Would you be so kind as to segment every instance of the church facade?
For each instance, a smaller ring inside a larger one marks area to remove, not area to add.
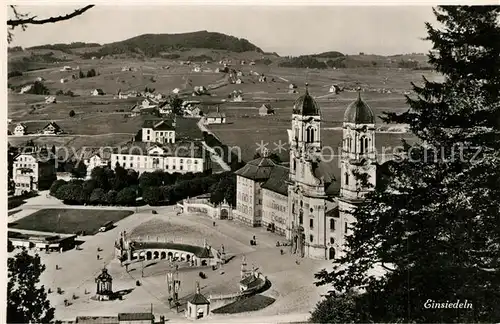
[[[270,230],[284,236],[290,243],[290,252],[299,256],[317,259],[335,259],[342,255],[346,237],[350,232],[350,226],[355,220],[350,213],[363,199],[366,193],[374,187],[376,174],[375,117],[370,107],[359,97],[348,106],[344,114],[342,147],[340,149],[340,161],[326,162],[322,154],[321,131],[321,108],[309,93],[306,86],[306,92],[296,100],[293,107],[291,127],[288,131],[290,162],[289,168],[277,165],[266,155],[250,162],[236,172],[237,178],[237,202],[234,218],[252,226],[265,226]],[[335,177],[333,171],[334,163],[340,164],[340,176]],[[366,174],[366,180],[362,181],[362,174]]]

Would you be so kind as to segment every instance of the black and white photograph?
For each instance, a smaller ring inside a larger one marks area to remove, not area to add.
[[[228,2],[123,2],[107,0],[92,4],[81,2],[16,2],[4,4],[6,22],[4,63],[7,172],[6,250],[4,280],[6,303],[0,323],[117,324],[232,323],[500,323],[500,6],[497,2],[455,3],[386,3]]]

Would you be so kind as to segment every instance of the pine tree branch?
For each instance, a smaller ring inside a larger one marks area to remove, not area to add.
[[[70,19],[80,15],[96,5],[89,5],[82,8],[76,10],[72,13],[64,16],[52,17],[45,19],[40,20],[36,20],[36,16],[24,19],[11,19],[7,21],[7,25],[13,28],[17,26],[25,25],[29,24],[38,25],[49,23],[53,23]]]

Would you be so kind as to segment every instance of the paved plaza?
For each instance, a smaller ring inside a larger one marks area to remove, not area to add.
[[[272,286],[261,294],[276,299],[274,303],[264,309],[247,314],[217,315],[213,314],[203,321],[218,321],[256,322],[303,321],[327,288],[314,286],[314,273],[325,267],[331,267],[331,262],[307,259],[303,259],[297,264],[298,257],[290,255],[288,247],[276,247],[276,241],[284,241],[284,237],[268,232],[262,228],[252,228],[233,221],[217,219],[215,227],[212,219],[204,215],[188,214],[177,215],[173,207],[154,207],[158,214],[153,214],[150,208],[142,208],[132,215],[116,223],[116,227],[110,231],[82,238],[81,250],[74,249],[61,253],[40,253],[43,262],[47,267],[40,282],[53,291],[49,296],[51,303],[56,309],[56,318],[63,320],[74,320],[76,316],[84,316],[115,315],[120,312],[148,312],[152,307],[155,315],[165,315],[168,320],[183,321],[183,313],[178,314],[169,306],[165,273],[171,269],[167,260],[155,260],[142,270],[142,262],[130,265],[128,273],[115,257],[114,243],[121,231],[126,231],[134,237],[160,241],[165,239],[180,243],[202,245],[204,240],[210,245],[217,249],[224,245],[226,254],[233,258],[220,270],[214,271],[210,268],[180,269],[181,289],[179,295],[181,302],[191,296],[195,290],[195,282],[199,280],[202,293],[207,296],[237,292],[240,278],[241,260],[244,254],[249,268],[255,267],[269,278]],[[125,293],[122,300],[97,302],[90,298],[96,293],[95,278],[104,266],[108,269],[113,278],[113,290]],[[9,222],[37,211],[38,202],[43,198],[37,197],[38,201],[29,201],[19,212],[9,218]],[[258,245],[251,247],[249,243],[255,234]],[[201,279],[198,274],[201,270],[207,275],[207,279]],[[64,290],[63,294],[55,293],[58,287]],[[71,305],[65,306],[64,300],[70,301]],[[283,318],[280,314],[287,314],[287,321]],[[141,281],[141,286],[136,286],[137,279]],[[285,251],[285,255],[280,255],[280,249]],[[55,208],[54,204],[46,208]],[[60,269],[56,271],[56,264]]]

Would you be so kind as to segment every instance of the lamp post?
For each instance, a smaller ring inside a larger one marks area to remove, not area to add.
[[[143,252],[145,251],[141,252],[139,256],[140,256],[141,260],[142,267],[141,268],[141,277],[144,277],[144,266],[145,252]]]

